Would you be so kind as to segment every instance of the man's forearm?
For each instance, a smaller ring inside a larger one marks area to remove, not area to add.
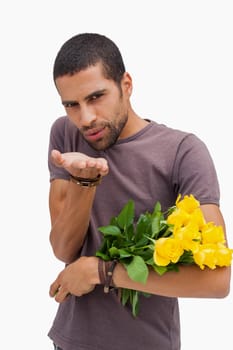
[[[223,267],[213,270],[206,268],[205,270],[201,270],[196,266],[180,266],[179,272],[166,272],[163,276],[159,276],[156,272],[152,271],[149,274],[146,284],[138,283],[135,282],[129,278],[125,269],[121,264],[118,264],[114,270],[113,279],[114,285],[121,288],[125,288],[137,290],[152,294],[160,295],[169,297],[173,297],[220,298],[226,297],[229,293],[230,283],[230,274],[231,272],[230,267]]]
[[[95,187],[88,188],[77,185],[72,182],[69,182],[66,197],[58,215],[53,221],[50,236],[50,240],[55,256],[66,263],[69,263],[75,260],[78,252],[82,246],[86,235],[90,219],[90,215],[95,195]]]

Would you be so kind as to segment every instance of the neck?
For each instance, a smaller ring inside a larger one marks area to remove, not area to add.
[[[128,120],[119,138],[119,139],[123,139],[124,138],[129,137],[135,134],[145,127],[149,122],[147,120],[143,119],[131,110],[129,113]]]

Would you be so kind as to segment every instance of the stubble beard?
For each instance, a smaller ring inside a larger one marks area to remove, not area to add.
[[[97,125],[108,129],[108,132],[105,138],[102,138],[94,142],[91,142],[87,140],[86,141],[91,147],[98,151],[103,151],[108,149],[116,143],[118,139],[128,120],[128,116],[126,113],[121,119],[118,123],[108,122],[100,124]],[[91,126],[94,127],[95,125]]]

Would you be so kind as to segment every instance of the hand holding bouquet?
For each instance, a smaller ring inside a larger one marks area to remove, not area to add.
[[[152,213],[146,212],[141,214],[136,224],[134,222],[134,202],[131,200],[125,205],[117,217],[112,218],[109,225],[100,227],[99,230],[103,235],[103,241],[100,248],[96,253],[97,256],[106,261],[115,259],[124,265],[130,278],[137,282],[146,283],[150,268],[154,269],[159,275],[163,275],[166,271],[178,271],[181,264],[195,264],[203,270],[206,267],[213,269],[217,267],[230,266],[232,258],[233,250],[226,246],[223,228],[211,222],[206,222],[198,202],[193,195],[186,196],[181,201],[181,195],[177,198],[175,206],[169,208],[166,213],[162,213],[160,203],[157,202]],[[124,306],[128,302],[131,304],[133,316],[137,316],[139,309],[139,294],[149,296],[148,294],[128,289],[122,289],[121,297],[121,301]]]

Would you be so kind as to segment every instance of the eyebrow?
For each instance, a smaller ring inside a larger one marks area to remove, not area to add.
[[[106,89],[103,89],[95,91],[90,94],[86,96],[84,100],[86,101],[93,97],[94,96],[102,94],[106,92]],[[64,105],[68,104],[73,106],[78,104],[78,101],[74,100],[63,100],[62,103],[62,105]]]

